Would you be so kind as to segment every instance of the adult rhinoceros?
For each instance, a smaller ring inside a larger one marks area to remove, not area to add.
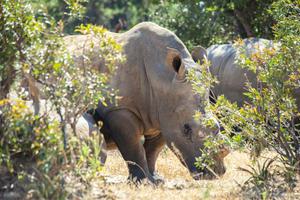
[[[246,87],[246,82],[249,81],[254,87],[256,83],[256,75],[248,70],[241,67],[238,63],[239,54],[233,44],[222,44],[220,45],[214,45],[210,46],[207,50],[200,46],[195,47],[192,53],[192,56],[195,61],[200,60],[207,59],[211,62],[210,70],[211,74],[217,78],[218,82],[215,86],[211,88],[212,95],[216,97],[223,94],[226,98],[232,102],[236,102],[238,106],[242,106],[247,99],[247,97],[243,93],[247,92]],[[250,39],[244,39],[242,48],[245,50],[245,55],[249,56],[254,53],[262,52],[264,48],[269,48],[274,46],[273,42],[265,39],[252,38]]]
[[[137,25],[130,30],[121,34],[109,33],[118,43],[123,44],[123,49],[126,61],[118,67],[110,82],[110,86],[117,90],[120,98],[117,104],[110,104],[104,107],[100,102],[95,114],[104,122],[101,131],[105,136],[108,147],[115,143],[122,155],[128,166],[130,177],[139,180],[146,178],[152,182],[156,182],[154,174],[155,170],[155,162],[165,143],[174,152],[188,169],[195,179],[200,178],[199,174],[210,174],[209,170],[200,170],[195,167],[195,158],[201,155],[200,150],[203,146],[203,140],[206,135],[218,133],[218,129],[204,128],[193,116],[195,110],[199,110],[205,114],[203,107],[200,103],[203,99],[193,93],[192,86],[186,78],[186,72],[192,68],[199,69],[193,60],[185,46],[175,34],[153,23],[146,22]],[[83,57],[81,52],[85,52],[91,46],[86,44],[93,39],[89,35],[77,35],[65,37],[69,51],[74,54],[75,60],[80,61]],[[222,160],[229,152],[221,148],[220,154],[215,156],[216,164],[213,169],[217,174],[221,175],[226,171]],[[100,69],[102,65],[95,59],[93,66]],[[140,139],[142,136],[146,137],[143,144]],[[97,53],[96,47],[92,52]],[[202,73],[198,69],[199,77]]]

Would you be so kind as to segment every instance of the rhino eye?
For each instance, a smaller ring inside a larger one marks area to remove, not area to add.
[[[187,124],[184,124],[184,134],[187,136],[191,136],[192,132],[192,129],[189,124],[185,123]]]
[[[193,133],[191,126],[187,123],[185,124],[184,125],[184,131],[183,132],[186,137],[191,141],[193,142],[192,139],[192,131]]]

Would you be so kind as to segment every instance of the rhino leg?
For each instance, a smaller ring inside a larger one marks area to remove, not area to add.
[[[159,154],[163,148],[165,144],[165,141],[161,133],[159,135],[152,137],[145,137],[145,141],[144,146],[146,152],[146,156],[149,170],[150,174],[152,175],[156,182],[163,182],[163,179],[156,174],[155,171],[155,164]]]
[[[127,164],[129,171],[129,178],[134,181],[140,182],[142,179],[147,178],[154,183],[155,181],[151,175],[148,168],[145,151],[140,139],[142,135],[143,128],[139,120],[135,115],[128,111],[124,110],[114,111],[109,113],[104,123],[106,123],[109,128],[109,132],[112,138],[116,144],[123,157]]]
[[[104,166],[105,163],[107,158],[107,146],[103,135],[102,138],[100,146],[101,150],[100,151],[100,156],[99,154],[100,158],[100,161],[102,166]]]

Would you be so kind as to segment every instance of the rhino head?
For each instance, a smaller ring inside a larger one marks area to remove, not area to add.
[[[159,39],[155,40],[153,38],[151,43],[157,46],[162,43],[167,44],[167,48],[156,49],[156,52],[147,52],[147,56],[158,59],[149,59],[146,63],[153,66],[146,69],[151,83],[151,87],[156,99],[158,118],[160,130],[169,148],[173,151],[183,164],[190,172],[195,179],[204,178],[213,178],[216,174],[221,175],[225,173],[225,168],[223,160],[228,153],[228,149],[220,148],[220,152],[214,158],[216,164],[213,168],[214,173],[207,169],[202,170],[195,168],[195,158],[199,157],[204,146],[204,141],[207,136],[212,135],[217,136],[219,132],[219,125],[215,122],[215,127],[211,128],[204,127],[200,121],[196,121],[194,117],[195,111],[199,111],[204,115],[209,115],[204,111],[205,103],[208,99],[209,88],[207,88],[207,94],[204,98],[194,93],[191,82],[187,79],[187,74],[191,69],[195,69],[197,76],[201,76],[200,66],[196,64],[184,45],[174,34],[164,35],[163,41]]]

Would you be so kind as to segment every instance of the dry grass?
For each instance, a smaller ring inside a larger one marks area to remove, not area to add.
[[[225,160],[227,171],[224,176],[216,180],[206,181],[208,180],[194,181],[189,174],[186,168],[182,166],[178,159],[169,150],[165,150],[160,156],[157,162],[157,170],[160,175],[164,177],[166,183],[155,188],[150,185],[143,185],[136,187],[127,183],[126,178],[128,174],[126,165],[118,151],[109,152],[108,159],[104,171],[105,181],[96,181],[93,185],[92,189],[85,198],[90,199],[90,198],[121,199],[173,199],[231,199],[240,199],[240,188],[237,184],[243,184],[249,177],[249,175],[237,169],[239,167],[247,167],[247,164],[250,164],[250,159],[246,153],[232,152]],[[98,190],[95,188],[103,188],[104,183],[104,189]]]
[[[157,162],[157,170],[160,175],[164,177],[165,184],[155,187],[149,184],[144,184],[137,187],[127,182],[127,178],[128,174],[126,165],[118,151],[110,151],[108,155],[108,159],[100,177],[94,179],[88,184],[82,183],[79,176],[66,176],[66,185],[71,195],[68,199],[122,199],[126,200],[135,199],[141,199],[145,200],[152,199],[190,199],[188,200],[199,199],[229,200],[236,199],[259,199],[256,193],[247,193],[240,187],[251,175],[237,169],[240,167],[247,168],[250,163],[249,154],[237,152],[230,153],[225,159],[225,163],[228,171],[221,178],[214,180],[206,180],[196,181],[191,178],[188,171],[179,161],[170,150],[167,149],[161,153]],[[297,182],[297,187],[293,192],[289,191],[285,191],[274,199],[300,199],[300,188]],[[0,197],[6,197],[3,199],[23,199],[25,198],[17,198],[26,194],[16,192],[8,192],[2,195],[0,193]],[[29,192],[25,199],[36,199]],[[268,153],[263,155],[266,157],[273,157],[274,153]],[[274,184],[281,185],[281,181]],[[11,195],[19,195],[17,197]]]

